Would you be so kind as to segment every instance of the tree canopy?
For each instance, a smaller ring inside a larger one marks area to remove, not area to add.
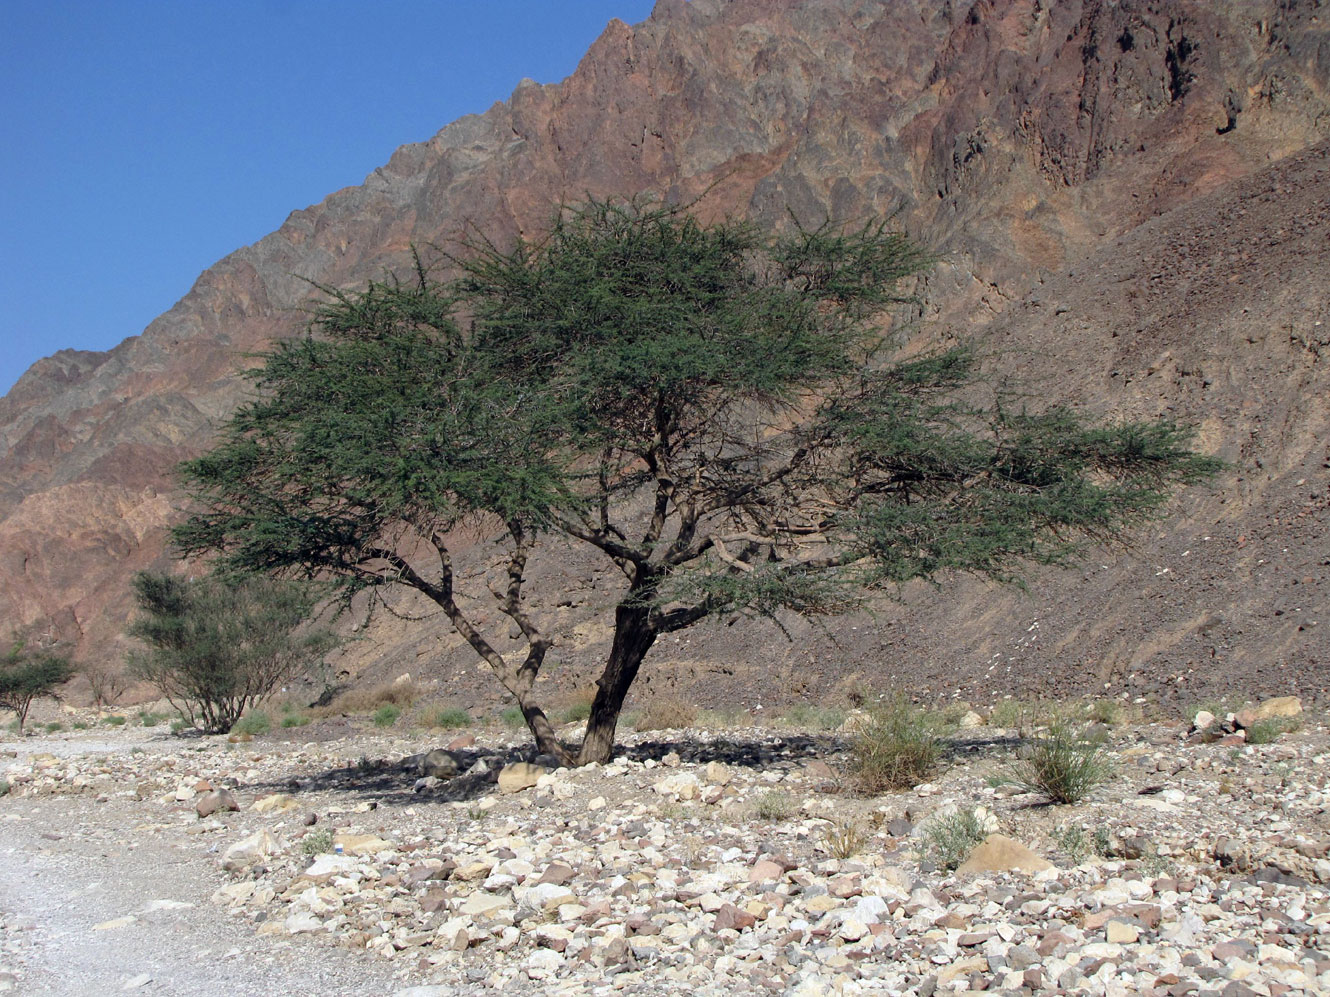
[[[51,694],[57,686],[68,680],[74,673],[66,657],[56,652],[54,648],[41,642],[33,643],[16,636],[10,643],[10,648],[0,660],[0,706],[16,711],[19,732],[23,730],[33,700],[40,696]]]
[[[157,686],[172,705],[194,726],[211,733],[228,732],[243,713],[287,681],[305,675],[337,641],[329,629],[306,623],[316,601],[307,586],[258,575],[238,575],[192,579],[141,571],[132,580],[139,614],[127,631],[145,646],[130,656],[130,673]]]
[[[404,584],[432,599],[517,701],[541,749],[568,761],[606,760],[623,700],[654,640],[717,613],[838,612],[875,589],[962,570],[1011,581],[1020,563],[1062,564],[1088,542],[1110,540],[1158,510],[1175,487],[1212,475],[1219,463],[1189,450],[1189,430],[1168,421],[1091,426],[1066,409],[1031,412],[983,388],[977,354],[966,347],[897,361],[883,332],[884,313],[909,299],[910,279],[933,265],[930,255],[882,221],[855,228],[830,224],[777,236],[736,220],[703,225],[688,210],[651,203],[594,202],[558,213],[545,237],[504,248],[476,239],[450,260],[453,278],[440,281],[420,262],[409,280],[380,280],[357,292],[331,290],[305,336],[275,345],[255,375],[258,393],[232,417],[213,451],[182,466],[197,504],[175,539],[187,554],[217,553],[230,568],[335,579],[347,588]],[[561,534],[603,553],[623,576],[612,643],[580,751],[562,745],[535,698],[533,685],[553,641],[522,598],[527,566],[542,534]],[[522,658],[505,657],[456,599],[450,531],[467,519],[486,525],[506,547],[506,581],[492,595],[525,640]]]

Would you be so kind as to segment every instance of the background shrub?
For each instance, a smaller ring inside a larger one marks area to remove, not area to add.
[[[245,734],[253,736],[265,734],[271,729],[271,720],[267,713],[260,711],[252,711],[237,720],[231,729],[231,733]]]
[[[939,717],[914,707],[902,697],[896,697],[870,711],[852,741],[851,773],[860,791],[871,794],[912,788],[929,779],[938,769],[949,729]]]
[[[661,698],[653,700],[644,707],[636,720],[636,730],[645,731],[686,728],[696,724],[698,714],[697,707],[676,698]]]
[[[1022,750],[1020,759],[1009,770],[1010,780],[1028,792],[1040,793],[1054,803],[1067,804],[1078,802],[1113,774],[1111,760],[1102,743],[1087,739],[1084,732],[1061,722],[1050,727],[1046,734],[1035,739]]]
[[[127,631],[145,646],[130,657],[130,673],[157,686],[168,700],[192,724],[214,734],[231,729],[244,714],[281,685],[313,670],[338,640],[328,629],[305,625],[316,603],[309,587],[259,576],[189,579],[141,571],[132,581],[140,614]]]
[[[391,704],[384,704],[375,711],[372,718],[373,723],[377,727],[384,728],[394,725],[401,715],[401,710],[398,706]]]

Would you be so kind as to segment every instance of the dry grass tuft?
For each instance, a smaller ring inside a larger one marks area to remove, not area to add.
[[[639,731],[646,731],[686,728],[695,725],[699,712],[694,705],[672,698],[654,699],[642,710],[637,719],[635,727]]]
[[[402,709],[408,708],[423,695],[423,690],[413,681],[386,683],[366,689],[350,689],[338,695],[326,706],[313,709],[311,713],[321,718],[352,713],[371,713],[386,705],[390,705]]]

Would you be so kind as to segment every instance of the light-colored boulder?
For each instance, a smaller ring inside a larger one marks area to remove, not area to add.
[[[543,766],[525,762],[516,762],[505,766],[500,772],[498,779],[498,786],[501,792],[508,793],[517,793],[535,786],[541,776],[545,775],[551,770]]]
[[[230,846],[223,855],[222,866],[229,871],[236,871],[255,865],[280,852],[281,844],[268,830],[259,830]]]
[[[957,875],[967,875],[996,872],[1013,871],[1033,873],[1053,868],[1052,864],[1018,841],[1000,834],[991,834],[970,853],[965,862],[957,869]]]
[[[298,802],[288,794],[271,794],[256,801],[252,806],[252,810],[259,813],[278,812],[283,812],[299,808]]]
[[[380,852],[393,850],[395,846],[390,842],[371,834],[354,834],[348,833],[335,835],[332,841],[335,847],[340,845],[345,855],[356,856],[373,855]]]

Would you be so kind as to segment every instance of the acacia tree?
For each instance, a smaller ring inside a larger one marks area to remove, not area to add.
[[[129,673],[158,687],[164,696],[192,725],[210,734],[228,731],[243,714],[286,682],[308,673],[337,642],[329,629],[306,623],[317,601],[305,586],[254,575],[189,579],[142,571],[133,578],[134,595],[140,614],[130,625],[127,633],[145,645],[130,655]]]
[[[40,696],[52,694],[56,687],[69,679],[74,673],[66,657],[56,653],[50,645],[39,641],[34,645],[20,637],[14,637],[8,650],[0,660],[0,706],[14,711],[17,717],[18,731],[22,732],[33,700]]]
[[[572,764],[608,760],[622,702],[655,640],[718,613],[837,612],[874,589],[961,570],[1010,581],[1016,564],[1066,562],[1083,542],[1111,540],[1158,509],[1175,486],[1213,474],[1218,462],[1190,452],[1188,431],[1170,422],[1087,426],[1065,409],[1030,414],[983,390],[974,353],[964,348],[893,363],[882,330],[883,312],[907,299],[906,281],[931,266],[929,255],[881,222],[855,230],[829,225],[778,237],[734,221],[703,225],[686,210],[650,204],[594,202],[559,214],[545,238],[504,249],[477,239],[452,261],[457,277],[438,281],[418,262],[412,281],[380,281],[357,293],[333,291],[305,337],[276,344],[257,373],[258,396],[234,414],[215,450],[183,466],[198,509],[175,535],[185,553],[218,553],[234,568],[335,578],[348,587],[406,585],[434,601],[517,702],[541,750]],[[535,680],[553,641],[522,599],[528,563],[542,534],[562,535],[602,553],[624,577],[609,651],[580,749],[563,745],[534,697]],[[491,592],[522,636],[525,653],[505,656],[457,600],[449,531],[468,518],[487,525],[506,551],[506,580]]]

